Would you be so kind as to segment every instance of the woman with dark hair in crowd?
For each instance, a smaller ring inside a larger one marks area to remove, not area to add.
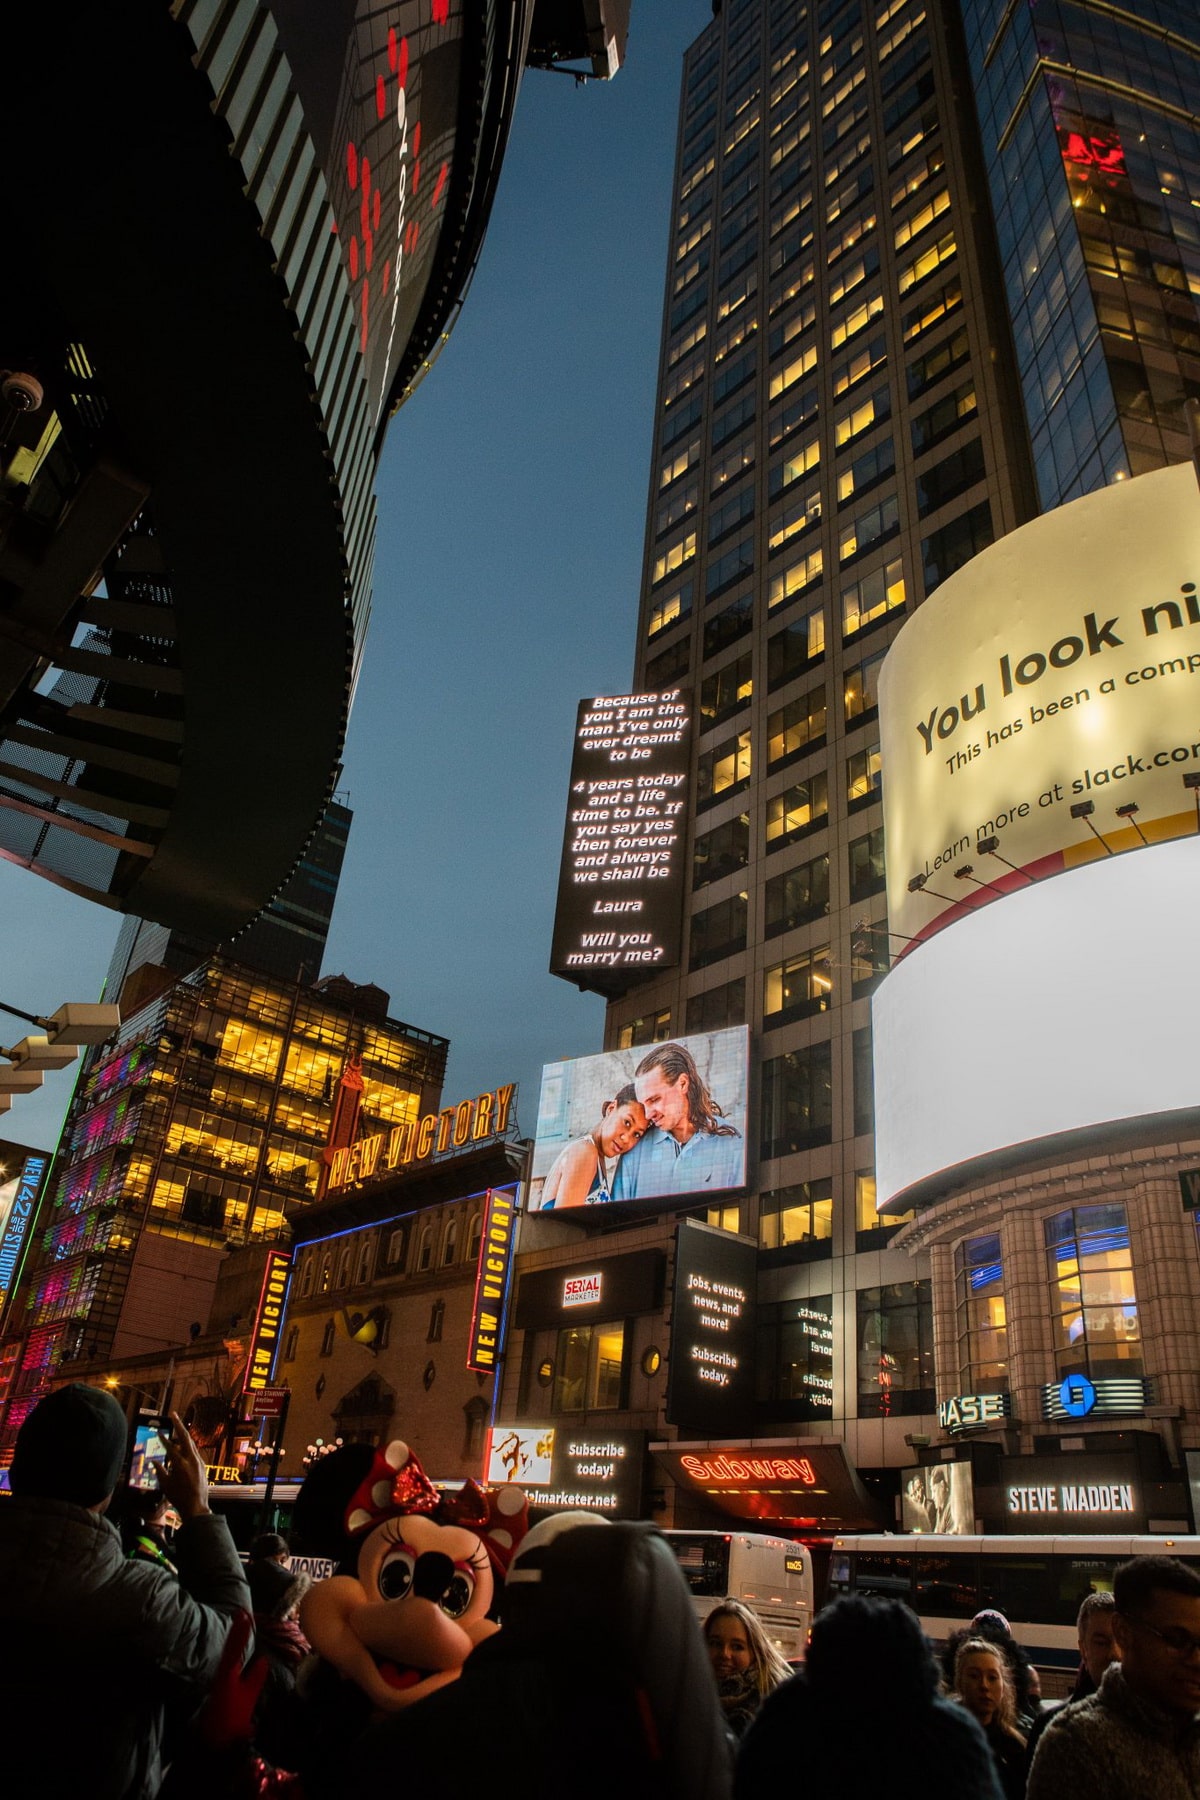
[[[703,1623],[703,1633],[718,1688],[718,1692],[726,1724],[735,1737],[740,1738],[768,1695],[793,1674],[790,1666],[768,1638],[757,1616],[742,1603],[729,1597],[712,1609]]]
[[[838,1796],[840,1800],[928,1800],[931,1795],[953,1796],[953,1800],[1003,1800],[993,1761],[981,1730],[968,1713],[940,1696],[937,1668],[916,1616],[900,1602],[854,1595],[838,1599],[814,1621],[805,1668],[768,1698],[741,1743],[735,1779],[735,1800],[777,1800],[778,1794],[795,1791],[801,1767],[805,1791]]]
[[[1006,1800],[1022,1800],[1025,1786],[1025,1738],[1017,1729],[1013,1686],[1002,1647],[982,1637],[972,1637],[959,1646],[955,1664],[954,1699],[969,1711],[981,1726],[995,1760]]]

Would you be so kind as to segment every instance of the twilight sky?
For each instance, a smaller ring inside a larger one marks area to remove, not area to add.
[[[324,968],[389,990],[392,1015],[451,1038],[447,1102],[516,1078],[521,1129],[534,1130],[541,1063],[600,1048],[604,1004],[547,974],[575,707],[582,696],[626,690],[632,670],[682,51],[711,17],[707,0],[634,0],[626,65],[613,83],[576,84],[560,74],[527,72],[479,268],[444,353],[392,425],[379,473],[379,530],[373,608],[363,676],[350,725],[341,791],[356,811]],[[0,999],[35,1013],[99,995],[119,918],[0,861]],[[68,1103],[72,1076],[63,1072],[0,1116],[0,1135],[50,1148]],[[27,1027],[0,1015],[0,1043],[14,1043]]]

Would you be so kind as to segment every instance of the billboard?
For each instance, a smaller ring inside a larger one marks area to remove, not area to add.
[[[1200,772],[1200,494],[1191,464],[1166,468],[1089,494],[1006,535],[942,584],[900,631],[882,667],[879,690],[889,921],[893,933],[913,938],[1037,878],[1126,849],[1194,831],[1197,811],[1181,777]]]
[[[971,1463],[964,1461],[949,1461],[901,1470],[901,1525],[904,1532],[972,1536],[975,1530],[974,1492]]]
[[[604,994],[622,993],[638,980],[677,963],[680,955],[691,727],[690,695],[678,689],[657,693],[598,697],[579,703],[550,967],[552,973]]]
[[[340,243],[344,274],[353,299],[373,424],[379,427],[430,281],[454,168],[464,44],[464,9],[435,1],[431,9],[420,0],[381,5],[360,0],[314,8],[307,0],[274,0],[272,11],[303,110],[306,127],[321,160]]]
[[[666,1420],[686,1433],[718,1436],[743,1424],[754,1401],[755,1302],[757,1275],[757,1242],[689,1219],[677,1224],[666,1411]]]
[[[639,1516],[645,1441],[642,1433],[582,1430],[566,1424],[550,1425],[498,1423],[492,1427],[486,1464],[485,1482],[494,1486],[513,1481],[528,1491],[531,1511],[572,1509],[589,1510],[614,1516]]]
[[[0,1141],[0,1315],[2,1315],[19,1270],[21,1255],[35,1211],[40,1188],[52,1161],[51,1152],[33,1150],[26,1146],[8,1141]]]
[[[475,1289],[473,1298],[466,1365],[468,1370],[481,1374],[494,1372],[501,1344],[503,1311],[514,1246],[514,1232],[517,1194],[515,1187],[488,1190],[484,1209]]]
[[[1192,836],[1101,861],[1025,887],[918,946],[891,970],[872,997],[877,1205],[895,1211],[937,1191],[950,1170],[957,1182],[982,1177],[1000,1152],[1009,1167],[1023,1145],[1025,1160],[1070,1148],[1074,1135],[1108,1124],[1174,1114],[1173,1131],[1200,1114],[1195,1022],[1200,1015],[1200,936],[1190,928],[1200,890],[1200,838]]]
[[[745,1187],[747,1176],[746,1146],[749,1037],[746,1025],[544,1066],[532,1167],[530,1211],[559,1211],[585,1205],[700,1197]]]

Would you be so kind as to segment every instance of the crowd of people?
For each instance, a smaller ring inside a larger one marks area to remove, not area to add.
[[[418,1776],[444,1800],[475,1793],[489,1757],[500,1754],[524,1800],[607,1800],[616,1785],[625,1800],[759,1800],[798,1790],[853,1800],[1134,1800],[1200,1800],[1200,1574],[1167,1556],[1138,1556],[1117,1568],[1111,1591],[1088,1594],[1078,1614],[1078,1677],[1065,1700],[1043,1703],[1036,1671],[1001,1613],[982,1611],[935,1655],[915,1615],[899,1601],[846,1595],[817,1614],[801,1668],[783,1660],[753,1610],[732,1597],[716,1604],[697,1631],[689,1593],[665,1541],[649,1524],[606,1525],[562,1514],[531,1531],[515,1557],[498,1607],[500,1627],[468,1656],[460,1675],[407,1709],[377,1714],[342,1740],[322,1721],[322,1755],[296,1774],[294,1718],[314,1656],[296,1616],[309,1579],[293,1571],[285,1538],[260,1537],[244,1565],[223,1522],[209,1511],[204,1462],[177,1416],[154,1492],[118,1491],[126,1450],[126,1420],[108,1393],[76,1384],[47,1396],[23,1423],[10,1473],[12,1496],[0,1509],[0,1675],[9,1723],[5,1762],[7,1792],[111,1800],[338,1799]]]

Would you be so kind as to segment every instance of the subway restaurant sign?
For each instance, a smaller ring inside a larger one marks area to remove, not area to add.
[[[332,1157],[327,1193],[403,1169],[428,1163],[441,1156],[506,1135],[517,1087],[512,1083],[395,1127],[388,1132],[378,1133],[336,1151]]]

